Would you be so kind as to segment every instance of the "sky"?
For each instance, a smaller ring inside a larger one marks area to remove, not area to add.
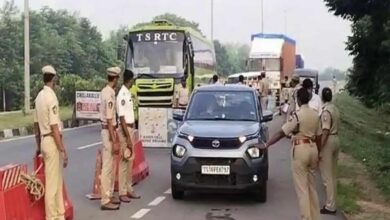
[[[328,66],[345,70],[352,65],[352,59],[345,50],[345,42],[351,33],[350,22],[341,19],[328,12],[323,0],[263,0],[264,22],[264,33],[272,33],[285,34],[297,41],[297,52],[303,54],[306,67],[322,70]],[[102,33],[104,37],[108,36],[109,32],[123,25],[131,26],[140,22],[150,21],[154,16],[169,12],[199,23],[202,31],[209,37],[211,32],[211,0],[29,0],[31,9],[37,10],[44,6],[49,6],[55,9],[65,9],[79,12],[81,16],[89,18],[98,28]],[[224,43],[243,43],[250,44],[250,35],[262,31],[261,0],[214,0],[214,38]],[[16,4],[22,9],[23,0],[15,0]]]

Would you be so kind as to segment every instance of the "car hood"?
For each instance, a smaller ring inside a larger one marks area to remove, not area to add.
[[[259,131],[259,122],[249,122],[227,121],[187,121],[180,127],[179,132],[183,133],[197,137],[211,137],[230,138],[253,134]]]

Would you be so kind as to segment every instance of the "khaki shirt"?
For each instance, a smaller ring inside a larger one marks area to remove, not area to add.
[[[262,80],[263,84],[263,88],[262,91],[263,91],[261,96],[264,97],[268,96],[269,90],[269,84],[268,79],[264,79]]]
[[[116,108],[115,91],[113,88],[108,85],[101,91],[101,118],[102,124],[107,125],[107,121],[108,119],[112,119],[113,126],[116,126],[117,121],[116,120]]]
[[[288,100],[289,106],[288,114],[290,114],[296,110],[297,104],[297,91],[302,87],[299,84],[294,87],[294,88],[289,91],[291,91],[289,97],[289,102]]]
[[[177,93],[175,98],[178,100],[178,106],[186,106],[188,105],[188,101],[189,93],[187,88],[183,88],[181,85],[178,89]]]
[[[335,105],[331,103],[325,103],[322,109],[321,118],[322,129],[326,129],[329,130],[330,134],[337,134],[338,130],[339,111]]]
[[[307,105],[302,105],[300,109],[294,113],[290,115],[288,120],[282,127],[283,132],[287,136],[293,133],[292,139],[307,138],[313,140],[322,133],[320,121],[320,116],[319,118],[318,113]]]
[[[38,122],[41,135],[45,135],[52,132],[50,125],[58,125],[60,132],[61,128],[60,124],[61,122],[59,114],[59,103],[56,95],[52,88],[47,86],[43,86],[45,87],[40,91],[35,100],[34,122]]]

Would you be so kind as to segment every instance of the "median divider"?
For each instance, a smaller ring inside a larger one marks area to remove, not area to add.
[[[139,139],[138,130],[133,132],[134,151],[135,155],[133,165],[131,169],[132,175],[132,181],[133,185],[137,184],[146,178],[149,174],[149,167],[146,161],[144,151],[142,140]],[[98,149],[95,168],[95,172],[94,179],[92,187],[92,192],[86,195],[87,198],[91,200],[96,200],[101,198],[101,181],[102,159],[102,154],[101,149]],[[115,168],[114,175],[115,175],[114,180],[115,180],[114,185],[114,191],[118,191],[118,173],[120,156],[116,156],[114,159],[114,170]]]

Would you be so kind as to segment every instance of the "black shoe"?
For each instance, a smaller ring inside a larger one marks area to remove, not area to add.
[[[330,215],[335,215],[337,212],[337,210],[333,211],[331,211],[327,209],[326,209],[325,205],[320,211],[321,214]]]

